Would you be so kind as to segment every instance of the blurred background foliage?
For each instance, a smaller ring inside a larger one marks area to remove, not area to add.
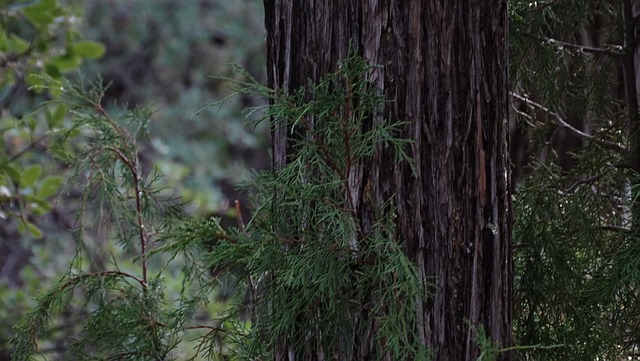
[[[196,217],[223,216],[223,222],[235,222],[233,202],[236,198],[247,204],[245,196],[237,192],[235,185],[252,177],[251,169],[263,169],[269,165],[267,128],[247,126],[244,109],[260,105],[260,100],[244,95],[229,98],[222,106],[209,107],[196,114],[204,106],[228,98],[232,93],[228,79],[239,79],[231,64],[238,64],[264,83],[264,35],[262,3],[256,0],[236,1],[214,0],[89,0],[85,1],[43,0],[30,1],[0,0],[0,201],[0,360],[10,359],[6,343],[9,331],[33,304],[32,298],[51,286],[66,270],[75,250],[69,230],[73,228],[80,195],[71,185],[60,186],[69,170],[48,153],[48,141],[70,123],[67,107],[46,104],[61,94],[55,89],[45,89],[51,81],[65,77],[88,83],[101,80],[108,86],[103,103],[107,111],[117,113],[126,107],[149,105],[153,110],[148,141],[140,145],[140,158],[147,172],[155,167],[162,176],[159,184],[185,199],[187,212]],[[52,332],[71,334],[75,309],[64,312],[62,325]],[[211,311],[216,312],[225,306],[222,301],[211,305]],[[49,345],[52,352],[61,345]]]
[[[262,169],[268,164],[266,129],[254,129],[246,126],[243,110],[258,105],[260,100],[244,95],[230,98],[223,106],[212,107],[194,116],[204,105],[219,101],[231,95],[230,83],[216,76],[237,77],[230,64],[238,64],[259,80],[264,78],[264,36],[262,6],[259,1],[225,1],[203,0],[186,2],[177,0],[137,1],[108,0],[85,2],[84,34],[105,44],[107,51],[104,57],[83,67],[83,73],[94,77],[100,75],[109,86],[104,102],[108,104],[117,103],[129,106],[151,105],[155,111],[150,124],[151,139],[143,155],[153,162],[165,176],[166,185],[179,190],[181,195],[191,202],[191,211],[199,214],[220,212],[226,209],[229,199],[234,200],[234,183],[248,178],[247,168]]]

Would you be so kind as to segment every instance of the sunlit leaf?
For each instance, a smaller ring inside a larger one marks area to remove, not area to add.
[[[56,193],[60,186],[63,180],[63,178],[59,176],[49,176],[44,179],[37,193],[36,192],[37,197],[42,198],[40,199],[45,199]]]
[[[41,25],[48,25],[54,21],[54,11],[57,6],[55,0],[42,0],[32,5],[27,7],[22,10],[22,12],[25,16],[30,21],[36,26]]]
[[[42,198],[38,196],[28,195],[23,195],[24,199],[31,203],[30,206],[32,208],[41,208],[44,212],[48,211],[52,208],[51,204]]]
[[[22,177],[20,173],[16,168],[9,164],[5,164],[0,166],[0,173],[4,173],[8,175],[14,182],[20,182]]]
[[[29,47],[29,43],[20,37],[12,33],[7,41],[6,51],[9,53],[16,54],[20,54],[25,52]]]
[[[33,165],[26,168],[22,173],[20,181],[20,185],[23,187],[28,187],[34,185],[37,180],[42,173],[42,167],[39,165]]]
[[[42,0],[32,0],[30,1],[24,1],[19,3],[13,4],[6,6],[7,10],[12,12],[19,11],[26,8],[34,6],[36,6],[44,1]],[[4,3],[0,3],[1,5],[5,6],[5,4]]]
[[[60,72],[64,72],[76,69],[81,63],[81,59],[77,57],[70,54],[68,54],[61,56],[57,57],[50,60],[49,64],[54,65]]]
[[[35,26],[42,25],[47,25],[53,22],[55,17],[46,10],[38,9],[31,7],[33,8],[28,8],[23,11],[23,13]]]
[[[73,44],[72,45],[73,54],[82,58],[89,59],[93,59],[101,57],[105,53],[106,49],[103,44],[95,41],[80,41]]]
[[[25,223],[26,227],[31,234],[36,238],[42,238],[43,234],[41,230],[35,225],[31,223],[27,222]]]
[[[31,209],[31,211],[34,215],[38,216],[42,216],[48,213],[49,211],[50,210],[46,209],[34,204]]]

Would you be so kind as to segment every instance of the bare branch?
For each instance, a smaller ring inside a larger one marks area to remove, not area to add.
[[[576,135],[586,139],[595,140],[602,143],[606,147],[610,149],[614,150],[622,154],[627,154],[628,151],[627,148],[620,145],[614,142],[609,141],[605,140],[595,139],[593,135],[584,132],[572,126],[563,119],[559,114],[540,104],[528,98],[510,91],[510,95],[514,98],[525,103],[526,104],[544,112],[551,116],[558,125],[565,128],[569,130]]]
[[[549,44],[572,49],[578,50],[582,52],[606,55],[618,58],[622,57],[624,52],[622,46],[616,45],[611,45],[605,48],[600,48],[571,43],[566,42],[551,38],[545,39]]]
[[[552,38],[543,38],[529,34],[522,34],[526,37],[536,40],[541,41],[560,48],[566,48],[580,51],[585,53],[589,53],[605,55],[610,56],[616,58],[622,58],[624,55],[624,50],[622,46],[618,45],[607,45],[606,43],[604,48],[595,47],[572,43],[567,42],[559,40]]]

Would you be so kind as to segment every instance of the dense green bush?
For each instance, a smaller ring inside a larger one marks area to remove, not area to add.
[[[45,103],[60,96],[60,88],[47,88],[50,84],[80,66],[84,61],[99,58],[104,52],[104,46],[98,42],[86,40],[79,31],[78,10],[54,0],[36,1],[4,1],[0,3],[0,172],[0,288],[0,329],[9,330],[33,303],[31,297],[41,291],[39,287],[48,285],[49,280],[65,268],[57,267],[67,262],[73,248],[65,248],[63,229],[70,226],[66,209],[55,205],[52,201],[61,184],[64,167],[52,159],[46,148],[50,138],[66,128],[67,107]],[[0,358],[7,358],[6,339],[8,333],[0,333]]]

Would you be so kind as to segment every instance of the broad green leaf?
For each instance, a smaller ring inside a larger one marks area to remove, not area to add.
[[[23,198],[29,202],[30,202],[30,208],[41,208],[44,212],[49,211],[52,207],[50,203],[43,199],[38,196],[28,195],[23,195]]]
[[[60,72],[64,72],[76,69],[81,63],[81,59],[77,57],[70,54],[65,55],[56,57],[51,59],[49,63],[55,66]]]
[[[23,9],[26,8],[40,4],[43,0],[30,0],[32,1],[28,1],[17,3],[18,4],[13,4],[6,6],[6,10],[10,11],[11,12],[18,11]]]
[[[71,45],[73,52],[73,54],[86,59],[95,59],[100,57],[104,54],[106,49],[103,44],[95,41],[80,41]]]
[[[50,211],[47,209],[43,208],[38,205],[34,204],[31,208],[31,213],[37,216],[42,216],[48,213]]]
[[[49,63],[46,63],[44,68],[47,75],[55,79],[59,79],[61,77],[61,73],[57,66],[53,64]]]
[[[20,184],[23,187],[28,187],[33,185],[38,179],[42,172],[42,167],[39,165],[33,165],[26,168],[22,173]]]
[[[7,50],[6,48],[7,53],[14,54],[21,54],[25,52],[29,47],[29,43],[20,37],[14,34],[11,34],[7,42]]]
[[[2,173],[6,174],[15,182],[20,182],[22,177],[20,173],[16,168],[9,164],[5,164],[1,166],[0,167],[0,173]]]
[[[60,186],[63,180],[63,178],[59,176],[49,176],[44,179],[40,187],[36,194],[36,196],[42,199],[45,199],[56,193]]]
[[[22,12],[27,19],[37,26],[40,25],[47,25],[52,23],[55,18],[56,2],[55,0],[42,0],[34,4],[23,9]]]
[[[42,8],[37,5],[23,9],[23,13],[26,18],[30,20],[35,26],[39,26],[51,24],[54,20],[54,16],[50,12],[48,9]]]
[[[36,226],[33,224],[29,222],[26,222],[26,227],[32,235],[36,238],[42,238],[43,235],[41,230]]]

